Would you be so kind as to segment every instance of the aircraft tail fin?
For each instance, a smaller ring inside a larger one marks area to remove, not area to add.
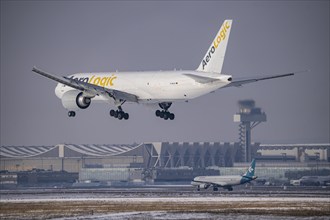
[[[228,41],[232,24],[232,20],[225,20],[222,25],[220,29],[216,35],[211,45],[200,64],[196,71],[199,71],[206,72],[221,73]]]
[[[246,177],[250,178],[254,177],[255,171],[255,167],[256,163],[255,159],[253,159],[249,167],[246,172],[245,172],[243,176]]]

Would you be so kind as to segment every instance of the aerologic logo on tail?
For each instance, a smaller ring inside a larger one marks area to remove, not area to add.
[[[205,57],[204,58],[202,62],[202,65],[203,71],[205,67],[211,59],[212,55],[216,50],[221,42],[226,39],[227,34],[226,36],[227,31],[230,27],[229,23],[230,22],[226,21],[221,28],[221,29],[218,34],[214,41],[212,46]]]

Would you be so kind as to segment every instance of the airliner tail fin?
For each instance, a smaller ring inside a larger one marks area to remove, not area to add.
[[[200,64],[196,71],[199,71],[206,72],[221,73],[225,55],[225,54],[232,25],[232,20],[225,20],[220,29],[216,35],[211,45]]]
[[[247,177],[250,178],[254,177],[255,171],[255,167],[256,163],[255,159],[253,159],[248,169],[244,175],[243,176],[243,177]]]

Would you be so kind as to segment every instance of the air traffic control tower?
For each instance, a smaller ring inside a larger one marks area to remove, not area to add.
[[[254,100],[243,100],[238,102],[239,108],[239,113],[234,114],[234,122],[240,122],[239,131],[239,136],[240,146],[243,151],[243,161],[246,162],[250,162],[252,159],[252,154],[250,146],[251,146],[251,130],[259,124],[266,121],[266,114],[263,112],[261,112],[261,108],[257,108],[256,109]]]

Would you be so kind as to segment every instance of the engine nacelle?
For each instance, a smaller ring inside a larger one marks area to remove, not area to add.
[[[205,184],[200,184],[199,187],[202,188],[207,189],[211,186],[208,184],[207,184],[203,183]]]
[[[65,108],[71,111],[77,110],[80,109],[85,109],[89,107],[91,103],[91,98],[89,97],[83,96],[83,92],[76,90],[71,90],[63,94],[62,99],[62,104],[64,107]]]
[[[86,97],[82,95],[84,94],[82,92],[78,94],[76,98],[76,103],[79,108],[84,109],[88,108],[90,106],[91,102],[91,98],[90,97]]]

